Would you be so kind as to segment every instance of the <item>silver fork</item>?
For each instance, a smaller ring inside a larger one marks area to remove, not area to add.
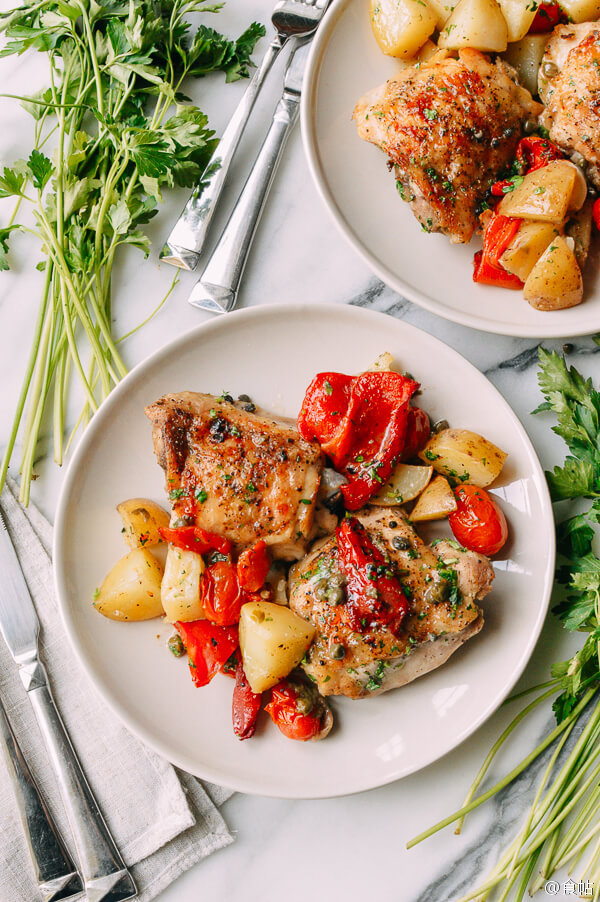
[[[307,36],[317,28],[329,0],[280,0],[274,8],[271,19],[276,34],[230,121],[207,168],[210,174],[194,191],[183,212],[169,236],[161,254],[161,259],[168,263],[190,271],[197,266],[216,206],[223,190],[229,168],[236,151],[260,90],[276,58],[290,38]]]

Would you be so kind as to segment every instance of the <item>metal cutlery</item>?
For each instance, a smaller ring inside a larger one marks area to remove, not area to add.
[[[2,516],[0,513],[0,571],[3,577],[0,593],[0,631],[19,670],[20,676],[37,719],[50,761],[56,776],[73,836],[88,902],[123,902],[134,897],[137,893],[135,885],[111,836],[87,781],[54,702],[38,649],[39,621],[16,554]]]
[[[207,168],[208,176],[194,191],[183,212],[169,236],[161,254],[161,260],[187,270],[193,270],[198,264],[215,209],[223,190],[229,168],[238,146],[259,92],[277,56],[290,39],[310,35],[317,27],[330,0],[280,0],[273,10],[272,23],[277,32],[230,121]]]
[[[285,77],[283,93],[273,117],[273,121],[259,154],[227,224],[200,278],[189,297],[189,303],[200,308],[220,313],[229,312],[235,307],[240,283],[254,236],[285,146],[298,117],[303,78],[311,42],[305,41],[295,51],[289,62]]]
[[[64,902],[82,895],[84,888],[81,878],[64,844],[20,748],[0,698],[0,745],[13,788],[34,869],[36,883],[44,902]]]

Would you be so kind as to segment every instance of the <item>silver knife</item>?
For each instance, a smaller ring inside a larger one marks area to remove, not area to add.
[[[189,297],[189,302],[196,307],[218,313],[229,312],[235,307],[239,286],[257,226],[259,222],[288,138],[298,118],[304,74],[310,48],[310,40],[300,43],[289,61],[285,77],[283,94],[276,108],[271,126],[249,176],[227,224],[200,278]]]
[[[35,880],[43,902],[65,902],[83,895],[83,883],[65,846],[24,757],[0,698],[0,751],[3,755],[11,782],[34,869]]]
[[[3,576],[0,591],[0,631],[19,670],[19,674],[37,719],[60,790],[74,840],[88,902],[122,902],[137,895],[135,884],[116,847],[92,793],[54,702],[50,689],[45,668],[40,658],[38,646],[39,622],[15,550],[0,512],[0,572]]]

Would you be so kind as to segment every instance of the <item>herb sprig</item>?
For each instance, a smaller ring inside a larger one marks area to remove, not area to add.
[[[547,749],[552,751],[539,781],[538,790],[521,830],[482,884],[462,898],[460,902],[490,897],[494,889],[502,887],[501,900],[516,902],[536,893],[561,868],[568,865],[571,874],[584,854],[588,855],[582,875],[594,889],[593,899],[600,898],[600,561],[594,549],[600,517],[600,393],[558,354],[540,349],[539,385],[545,401],[534,412],[551,411],[558,419],[552,430],[564,440],[569,452],[563,464],[546,474],[553,502],[577,502],[576,511],[557,525],[558,566],[556,576],[561,596],[553,610],[567,630],[584,634],[584,642],[571,659],[553,664],[551,680],[513,698],[538,693],[507,727],[491,749],[469,791],[462,808],[410,842],[410,847],[455,821],[458,833],[466,815],[507,786]],[[495,757],[524,718],[554,695],[553,708],[557,725],[521,763],[487,791],[476,795]]]
[[[48,56],[51,85],[34,96],[17,98],[34,119],[34,145],[28,158],[0,169],[0,197],[14,197],[16,205],[8,224],[0,230],[0,270],[9,269],[9,243],[17,229],[39,239],[45,260],[37,267],[45,271],[44,286],[26,373],[0,472],[0,489],[4,482],[19,430],[23,423],[20,499],[27,504],[40,428],[46,415],[53,415],[54,458],[60,465],[65,449],[65,411],[68,391],[74,374],[82,385],[86,404],[68,445],[78,427],[87,421],[126,370],[112,326],[112,269],[120,248],[129,245],[149,254],[149,240],[143,229],[156,213],[164,189],[175,185],[190,187],[201,181],[217,142],[203,112],[182,93],[185,80],[221,70],[229,82],[247,76],[253,50],[265,29],[255,22],[235,41],[202,24],[193,32],[188,18],[191,13],[216,13],[223,4],[191,0],[35,0],[0,16],[0,31],[7,37],[0,58],[34,49]],[[17,220],[21,204],[32,204],[35,223],[32,227]],[[49,137],[57,144],[51,158],[46,149]]]

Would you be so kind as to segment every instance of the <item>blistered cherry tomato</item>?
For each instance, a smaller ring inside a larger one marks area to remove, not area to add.
[[[245,599],[237,578],[236,566],[229,561],[217,561],[206,569],[201,579],[202,602],[207,619],[213,623],[225,626],[237,623],[239,619],[241,607]]]
[[[237,562],[237,575],[240,586],[245,590],[249,592],[258,592],[264,585],[271,563],[270,556],[265,541],[261,539],[252,546],[244,550],[240,555]]]
[[[265,709],[270,715],[273,721],[287,738],[303,741],[307,741],[315,737],[322,728],[321,717],[313,713],[306,699],[290,681],[283,680],[273,688],[271,700]]]
[[[459,486],[455,491],[457,510],[449,514],[449,523],[456,540],[467,549],[489,556],[497,553],[506,542],[508,533],[507,521],[502,511],[490,494],[480,487],[470,484]]]

